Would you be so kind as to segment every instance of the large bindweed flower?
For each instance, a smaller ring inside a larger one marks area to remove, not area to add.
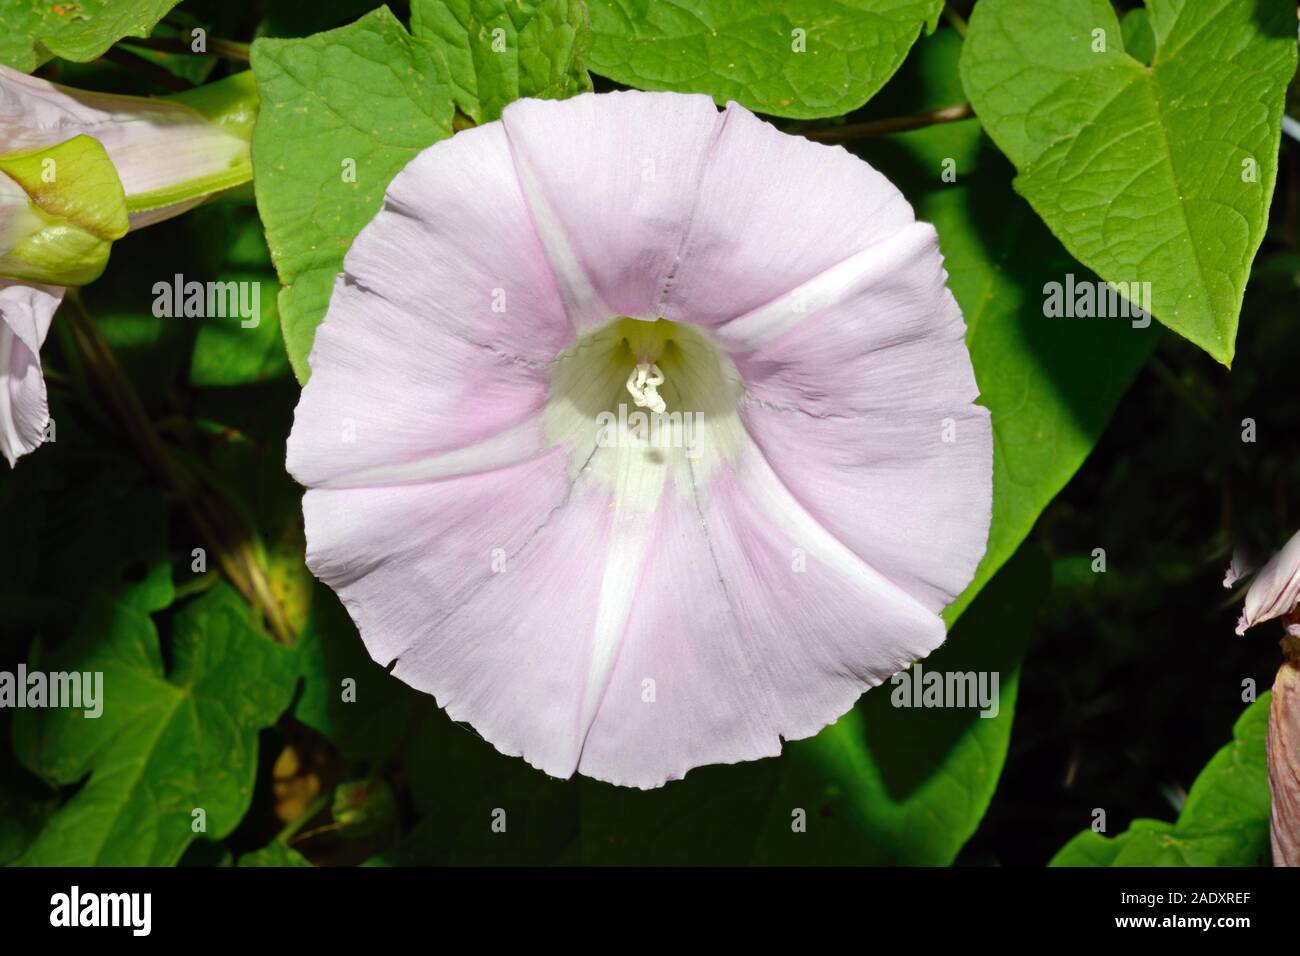
[[[315,341],[288,448],[288,469],[308,490],[304,502],[309,567],[343,598],[372,656],[508,753],[560,778],[576,772],[618,784],[651,788],[701,765],[777,755],[783,739],[810,737],[851,707],[859,695],[938,647],[946,632],[939,613],[969,581],[984,549],[990,519],[991,427],[978,395],[959,309],[948,289],[935,233],[882,175],[845,151],[783,134],[733,103],[721,114],[706,96],[623,92],[511,104],[501,119],[427,148],[391,181],[381,210],[352,244]]]
[[[83,284],[98,276],[107,261],[109,242],[126,231],[148,225],[189,210],[213,194],[249,180],[251,173],[248,139],[257,103],[250,72],[161,100],[96,93],[67,88],[0,65],[0,452],[10,464],[40,445],[49,415],[38,353],[66,286]],[[94,161],[80,145],[90,138],[106,156],[118,203],[125,202],[121,230],[104,231],[109,190],[85,174],[72,181],[67,173],[74,158],[83,170]],[[28,165],[52,160],[53,179],[33,175],[20,183],[7,160],[13,157]],[[87,206],[100,214],[88,227]]]

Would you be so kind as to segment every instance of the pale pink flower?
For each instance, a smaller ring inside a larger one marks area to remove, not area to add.
[[[777,755],[783,739],[810,737],[853,706],[859,695],[938,647],[946,634],[939,612],[965,587],[983,553],[991,514],[991,430],[977,391],[959,309],[948,288],[935,233],[885,178],[848,152],[783,134],[734,103],[720,114],[707,96],[623,92],[511,104],[501,120],[463,132],[420,153],[390,184],[382,209],[352,244],[316,339],[289,443],[288,468],[303,485],[309,566],[343,598],[372,656],[507,752],[559,778],[579,773],[626,786],[655,787],[700,765]],[[656,440],[634,416],[659,408],[691,424]]]

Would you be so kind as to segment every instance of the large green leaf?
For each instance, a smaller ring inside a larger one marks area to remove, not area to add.
[[[591,82],[583,63],[588,37],[586,10],[580,0],[412,0],[412,33],[438,43],[447,61],[456,105],[477,123],[498,119],[505,104],[522,97],[559,99],[591,89]]]
[[[82,0],[61,3],[48,0],[7,0],[0,8],[0,63],[29,73],[52,55],[80,62],[93,61],[124,36],[145,37],[180,0]]]
[[[29,769],[57,787],[88,780],[53,815],[19,861],[29,865],[172,865],[195,837],[193,810],[205,810],[207,839],[220,840],[234,829],[249,806],[257,762],[257,734],[287,707],[295,687],[293,655],[256,631],[250,622],[248,609],[228,587],[221,585],[182,610],[175,618],[171,643],[171,669],[166,673],[157,632],[147,615],[97,594],[90,599],[80,630],[48,654],[33,654],[30,670],[102,672],[102,714],[94,719],[79,709],[18,710],[14,729],[15,751]]]
[[[1135,820],[1127,831],[1110,838],[1088,829],[1075,836],[1050,862],[1055,866],[1255,866],[1265,859],[1268,851],[1269,809],[1266,742],[1271,694],[1264,694],[1243,713],[1233,728],[1234,740],[1222,748],[1209,762],[1193,784],[1176,823],[1145,819]]]
[[[927,24],[934,27],[944,0],[803,0],[799,5],[777,0],[588,0],[591,17],[590,69],[596,73],[641,89],[710,93],[720,104],[733,99],[753,110],[779,116],[807,118],[836,116],[858,108],[888,81]]]
[[[301,381],[308,375],[307,358],[316,328],[323,317],[344,255],[358,232],[377,212],[390,179],[423,148],[452,134],[453,107],[446,63],[437,47],[428,40],[410,36],[385,6],[348,26],[304,39],[257,39],[252,48],[252,65],[262,106],[253,137],[256,197],[272,256],[284,287],[279,298],[280,320],[291,363]]]
[[[960,66],[966,92],[992,137],[1020,171],[1015,184],[1073,255],[1111,283],[1149,283],[1151,310],[1158,319],[1224,363],[1231,364],[1244,289],[1254,255],[1262,240],[1275,181],[1285,86],[1296,69],[1295,5],[1289,0],[1148,0],[1147,7],[1156,50],[1150,67],[1124,50],[1120,25],[1108,0],[983,0],[975,8]]]

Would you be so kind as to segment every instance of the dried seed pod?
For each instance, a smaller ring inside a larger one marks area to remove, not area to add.
[[[1274,866],[1300,866],[1300,666],[1296,666],[1300,655],[1294,645],[1294,639],[1289,638],[1282,643],[1289,652],[1275,679],[1270,709],[1267,750],[1271,806],[1270,833]]]

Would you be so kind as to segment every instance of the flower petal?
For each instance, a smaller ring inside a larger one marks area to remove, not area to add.
[[[758,309],[719,326],[713,334],[731,353],[752,397],[765,404],[822,417],[960,408],[979,396],[965,337],[966,328],[958,305],[949,290],[934,228],[929,223],[915,223]]]
[[[386,664],[396,659],[395,676],[434,696],[455,720],[467,720],[503,753],[525,756],[533,765],[557,776],[570,776],[577,762],[582,693],[586,683],[609,518],[608,494],[589,483],[576,489],[568,472],[566,452],[556,452],[492,473],[392,488],[309,490],[304,500],[309,567],[341,595],[374,658]]]
[[[810,284],[715,329],[715,337],[731,347],[749,395],[741,413],[747,429],[770,465],[804,507],[861,558],[937,613],[968,584],[984,551],[991,517],[991,435],[988,411],[971,403],[978,394],[959,308],[947,288],[935,231],[929,224],[913,223],[813,280]],[[801,313],[790,308],[796,300],[807,308]]]
[[[990,417],[985,408],[968,404],[923,411],[896,410],[886,415],[822,418],[750,404],[741,415],[761,454],[804,509],[853,553],[937,614],[968,585],[985,550],[991,518],[992,443]]]
[[[656,319],[665,285],[677,265],[704,163],[722,122],[720,114],[708,96],[628,91],[606,94],[585,94],[560,102],[522,99],[506,107],[502,117],[537,227],[555,268],[571,315],[579,329],[602,324],[617,315]]]
[[[13,284],[0,280],[0,451],[12,467],[20,456],[40,446],[49,417],[46,390],[39,359],[39,351],[64,292],[62,288],[50,286]]]
[[[699,492],[669,486],[659,504],[639,586],[598,711],[588,730],[578,769],[584,774],[622,785],[653,788],[701,764],[734,762],[779,754],[782,741],[812,736],[851,708],[860,695],[940,645],[945,633],[942,621],[851,554],[796,503],[759,456],[753,454],[732,471],[721,471]]]
[[[912,209],[896,188],[866,163],[837,146],[828,146],[785,134],[731,102],[701,179],[690,225],[661,313],[662,317],[712,327],[752,311],[896,233],[915,220]]]
[[[540,414],[551,385],[546,366],[528,364],[457,336],[445,322],[412,313],[343,275],[337,282],[326,317],[318,329],[309,361],[313,371],[300,398],[288,444],[288,469],[299,482],[310,487],[376,485],[422,480],[491,469],[534,455],[546,447]]]
[[[548,363],[576,336],[565,312],[549,262],[536,235],[502,124],[495,123],[462,132],[421,152],[390,182],[382,209],[355,240],[344,261],[345,274],[413,316],[409,332],[422,336],[454,335],[481,348],[530,363]],[[393,347],[403,349],[405,340],[397,339]],[[336,321],[332,309],[325,322]]]

